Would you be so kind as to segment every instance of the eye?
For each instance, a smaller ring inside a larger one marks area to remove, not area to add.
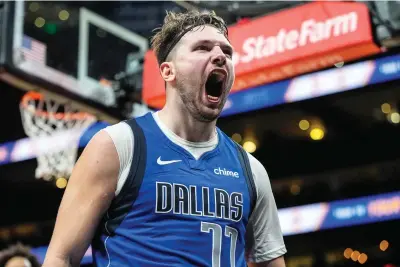
[[[204,45],[200,45],[196,47],[196,50],[207,51],[209,51],[210,50],[208,46]]]
[[[232,57],[233,52],[232,51],[227,49],[228,50],[224,50],[225,55],[230,58]]]

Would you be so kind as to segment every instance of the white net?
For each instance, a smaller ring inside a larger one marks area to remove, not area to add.
[[[56,101],[44,98],[40,93],[29,92],[23,98],[20,105],[21,114],[23,126],[26,133],[31,139],[34,145],[33,148],[37,156],[38,166],[35,172],[35,178],[49,180],[60,177],[69,178],[76,160],[80,137],[89,126],[96,121],[96,117],[90,114],[76,111],[68,104],[61,104]]]

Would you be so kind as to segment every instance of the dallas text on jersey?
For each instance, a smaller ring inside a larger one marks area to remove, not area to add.
[[[203,187],[199,188],[195,185],[188,186],[181,184],[173,184],[165,182],[156,182],[156,204],[155,213],[169,213],[196,216],[200,216],[221,218],[237,222],[242,219],[243,211],[243,194],[236,192],[229,193],[223,189],[214,188],[212,191],[209,187]],[[214,197],[214,207],[211,207],[210,197]],[[197,200],[199,196],[202,204],[198,205]]]

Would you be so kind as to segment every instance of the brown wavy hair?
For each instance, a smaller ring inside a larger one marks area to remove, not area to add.
[[[23,245],[18,243],[19,244],[13,245],[2,251],[0,251],[0,267],[4,267],[10,259],[14,258],[15,257],[22,257],[26,259],[31,263],[32,267],[40,267],[40,265],[35,255],[33,255],[30,251],[29,247]]]
[[[203,11],[191,10],[183,13],[167,12],[162,27],[155,29],[156,34],[152,38],[151,42],[152,48],[156,55],[157,59],[160,64],[167,59],[168,55],[182,36],[179,36],[189,28],[191,29],[196,26],[203,26],[210,25],[216,28],[228,39],[228,30],[225,21],[213,11]]]

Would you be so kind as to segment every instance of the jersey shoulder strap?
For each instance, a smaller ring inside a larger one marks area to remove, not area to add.
[[[123,122],[128,124],[132,131],[134,139],[133,150],[133,157],[129,173],[125,182],[120,192],[111,204],[104,219],[105,230],[107,234],[112,235],[128,213],[139,194],[140,187],[144,177],[146,167],[147,151],[146,140],[142,129],[135,119],[130,119]]]
[[[246,181],[248,186],[249,194],[251,201],[251,205],[250,216],[256,204],[257,198],[257,194],[254,180],[249,159],[247,153],[242,147],[242,146],[235,142],[234,143],[236,146],[238,153],[239,160],[245,176]]]

